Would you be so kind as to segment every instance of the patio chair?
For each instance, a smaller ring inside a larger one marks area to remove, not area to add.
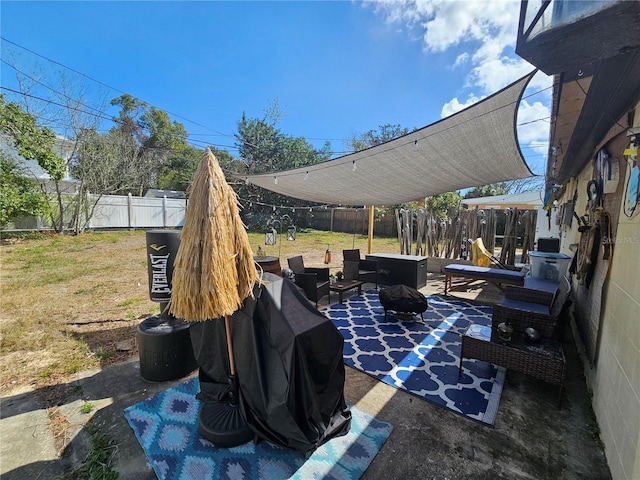
[[[493,306],[492,325],[492,336],[497,335],[498,324],[509,322],[513,327],[514,332],[522,333],[528,326],[537,330],[543,338],[561,337],[561,332],[558,327],[558,322],[570,292],[570,284],[568,278],[564,275],[551,303],[549,293],[524,287],[510,286],[505,286],[504,298],[500,303]]]
[[[296,256],[288,259],[288,265],[295,275],[294,280],[295,284],[301,288],[308,299],[314,301],[317,309],[319,299],[330,293],[329,272],[329,267],[304,267],[303,256]]]
[[[375,283],[377,289],[377,262],[374,260],[361,259],[359,249],[352,249],[350,250],[343,250],[343,271],[345,280],[358,280],[364,282]]]

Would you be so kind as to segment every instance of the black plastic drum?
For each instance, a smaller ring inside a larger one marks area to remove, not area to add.
[[[167,381],[182,378],[197,368],[197,363],[194,356],[190,336],[190,323],[172,316],[156,315],[148,318],[139,324],[137,334],[140,362],[140,373],[143,378],[150,381]]]

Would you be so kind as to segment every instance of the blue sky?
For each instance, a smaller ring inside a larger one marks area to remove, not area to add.
[[[425,126],[495,92],[534,68],[514,54],[519,0],[446,0],[375,2],[270,2],[150,2],[20,2],[3,0],[0,6],[3,93],[17,85],[15,67],[49,87],[60,90],[61,72],[93,106],[126,92],[170,113],[174,119],[184,124],[193,141],[232,146],[234,132],[243,112],[253,118],[261,118],[276,99],[283,116],[278,126],[287,135],[304,137],[318,148],[328,139],[334,152],[343,152],[348,139],[384,124],[397,124],[409,128]],[[518,118],[521,147],[531,170],[543,174],[549,126],[550,78],[538,73],[529,88]],[[43,85],[36,85],[32,91],[44,97]],[[101,106],[111,117],[116,111]]]

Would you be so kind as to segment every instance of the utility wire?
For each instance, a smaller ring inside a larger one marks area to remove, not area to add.
[[[9,40],[4,37],[0,36],[0,39],[4,41],[28,52],[50,62],[84,77],[103,86],[122,94],[126,94],[128,93],[105,83],[90,76],[45,56]],[[204,128],[222,136],[233,137],[233,134],[227,134],[214,130],[207,126],[168,111],[166,112],[177,118],[179,118],[190,123]]]
[[[122,94],[127,94],[127,93],[81,72],[18,44],[9,40],[0,35],[0,39],[8,43],[50,62],[84,77],[90,80],[115,91]],[[215,133],[213,134],[234,138],[254,148],[259,148],[259,147],[243,140],[232,134],[225,134],[182,116],[166,111],[171,115],[186,121],[195,125],[200,126]],[[532,97],[552,88],[552,86],[533,92],[521,98],[523,99]],[[347,141],[351,139],[328,139],[316,137],[302,137],[306,139],[330,141],[332,140]],[[550,117],[543,118],[522,123],[516,126],[520,126],[535,122],[544,120]],[[354,152],[340,152],[328,152],[332,155],[339,155]]]

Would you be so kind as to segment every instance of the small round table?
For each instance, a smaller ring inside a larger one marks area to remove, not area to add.
[[[261,267],[263,272],[267,272],[282,276],[282,274],[279,257],[271,256],[266,256],[262,257],[258,256],[254,256],[254,261]]]

